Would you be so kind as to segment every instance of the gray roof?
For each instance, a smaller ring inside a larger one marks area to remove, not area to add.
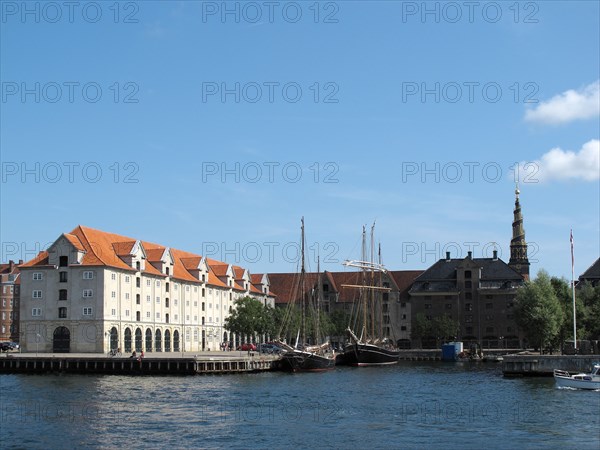
[[[469,259],[468,257],[463,259],[452,259],[448,260],[442,259],[435,263],[421,275],[417,277],[411,289],[411,293],[426,292],[437,292],[458,293],[458,289],[456,279],[457,268],[463,264],[476,266],[481,268],[480,288],[501,289],[511,289],[523,283],[523,277],[500,259],[486,258],[481,258]]]
[[[599,258],[581,275],[579,276],[580,280],[585,279],[600,279],[600,258]]]

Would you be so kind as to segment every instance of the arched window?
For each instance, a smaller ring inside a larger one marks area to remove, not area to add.
[[[152,332],[150,328],[149,327],[146,331],[145,347],[145,351],[148,352],[152,352],[152,346],[153,336]]]

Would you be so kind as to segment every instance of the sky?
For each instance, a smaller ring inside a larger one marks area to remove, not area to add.
[[[1,261],[29,259],[79,224],[204,255],[248,268],[253,273],[298,271],[301,217],[305,219],[307,269],[341,271],[344,259],[361,259],[361,232],[375,223],[374,242],[381,247],[381,259],[389,270],[423,270],[450,251],[452,257],[491,257],[494,248],[505,262],[509,259],[516,182],[519,188],[532,275],[543,269],[556,276],[571,277],[570,230],[573,229],[576,278],[600,256],[600,4],[594,1],[482,2],[325,1],[271,2],[131,1],[115,2],[1,2],[0,28]]]

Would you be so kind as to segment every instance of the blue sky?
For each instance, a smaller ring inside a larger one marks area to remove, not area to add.
[[[61,2],[2,2],[0,45],[2,175],[0,233],[2,260],[27,258],[79,224],[191,251],[245,266],[253,273],[296,271],[300,218],[305,216],[310,269],[315,270],[318,252],[325,270],[342,270],[341,261],[359,258],[361,226],[376,223],[376,241],[381,243],[384,263],[393,270],[425,269],[449,250],[453,256],[490,256],[495,244],[504,260],[508,261],[515,183],[519,180],[533,275],[542,267],[553,275],[570,277],[569,231],[573,227],[577,275],[600,256],[599,113],[599,2],[413,2],[226,2],[74,2],[71,10]]]

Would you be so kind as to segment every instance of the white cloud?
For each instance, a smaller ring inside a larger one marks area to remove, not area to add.
[[[536,107],[525,112],[525,121],[536,122],[546,124],[561,124],[581,119],[589,119],[600,115],[600,79],[579,90],[568,90],[560,94],[553,97],[549,100],[541,103]]]
[[[572,179],[588,181],[594,181],[600,179],[600,140],[593,139],[584,144],[580,150],[576,152],[559,148],[554,148],[543,155],[540,159],[533,162],[525,163],[520,163],[520,173],[519,179],[526,183],[531,183],[558,180],[568,180]]]

